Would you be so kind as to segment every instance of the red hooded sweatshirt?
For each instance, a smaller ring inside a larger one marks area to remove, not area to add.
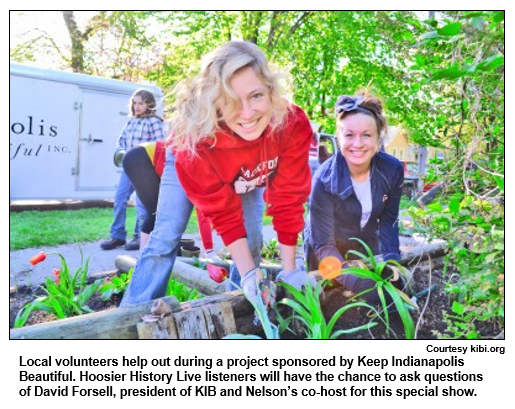
[[[246,236],[240,194],[251,191],[257,187],[266,186],[264,198],[267,204],[267,213],[272,216],[274,228],[277,233],[279,242],[286,245],[296,245],[298,236],[304,225],[304,204],[310,192],[311,184],[311,176],[308,160],[308,154],[313,131],[308,118],[301,108],[293,105],[284,118],[283,125],[278,127],[272,133],[269,126],[265,131],[264,135],[253,141],[246,141],[225,127],[215,135],[215,141],[203,141],[197,147],[197,156],[192,156],[185,151],[176,152],[176,170],[182,185],[193,204],[206,215],[226,246]]]

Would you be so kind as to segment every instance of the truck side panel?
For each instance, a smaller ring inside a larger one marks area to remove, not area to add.
[[[162,90],[155,86],[144,86],[134,83],[63,71],[42,69],[22,64],[10,63],[10,200],[65,200],[112,199],[122,170],[114,166],[112,159],[117,138],[128,119],[128,101],[135,89],[144,88],[153,92],[159,105],[158,112],[162,113]]]
[[[129,95],[93,90],[84,90],[82,94],[81,127],[81,137],[79,141],[79,152],[77,186],[77,190],[84,191],[114,191],[120,177],[121,169],[116,167],[113,162],[113,155],[117,138],[128,119],[128,105]]]
[[[45,199],[68,198],[75,189],[75,177],[72,173],[77,161],[77,139],[79,132],[79,111],[80,89],[77,85],[11,76],[10,81],[10,199]]]

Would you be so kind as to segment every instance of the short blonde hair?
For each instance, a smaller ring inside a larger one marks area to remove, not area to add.
[[[253,43],[241,41],[231,41],[219,47],[204,57],[200,71],[191,81],[180,84],[176,90],[176,104],[170,123],[170,136],[173,147],[179,150],[187,150],[194,154],[198,143],[203,140],[209,138],[214,140],[215,134],[220,128],[220,124],[224,119],[220,111],[221,106],[226,106],[228,111],[232,111],[240,105],[239,100],[230,86],[230,81],[237,72],[247,67],[252,67],[257,75],[269,88],[271,100],[272,117],[271,126],[274,128],[282,124],[285,115],[290,105],[285,98],[285,91],[281,85],[282,73],[271,71],[266,57],[262,50]]]

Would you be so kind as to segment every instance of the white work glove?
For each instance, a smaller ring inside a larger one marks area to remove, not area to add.
[[[217,254],[214,250],[210,250],[212,251],[206,252],[205,257],[207,259],[214,262],[219,262],[223,261]]]
[[[281,271],[277,276],[276,281],[280,282],[281,281],[286,283],[290,285],[299,290],[310,282],[313,287],[317,286],[316,285],[316,279],[312,276],[307,273],[304,269],[298,267],[288,273]]]
[[[244,292],[248,298],[252,299],[252,301],[257,302],[257,298],[258,290],[257,285],[256,272],[259,268],[255,268],[244,275],[241,279],[241,286]]]

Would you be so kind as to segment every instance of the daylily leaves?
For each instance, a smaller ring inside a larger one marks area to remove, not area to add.
[[[57,253],[61,260],[61,268],[58,275],[56,273],[56,281],[49,277],[47,277],[42,289],[47,295],[43,297],[40,297],[24,307],[18,315],[15,322],[15,327],[20,327],[24,325],[33,311],[39,310],[47,312],[56,316],[60,319],[75,315],[79,315],[92,310],[85,305],[97,290],[101,283],[99,279],[92,284],[86,287],[87,278],[88,264],[89,258],[71,277],[69,268],[65,259],[61,254]],[[31,263],[36,264],[46,259],[47,255],[42,252],[31,259]]]

